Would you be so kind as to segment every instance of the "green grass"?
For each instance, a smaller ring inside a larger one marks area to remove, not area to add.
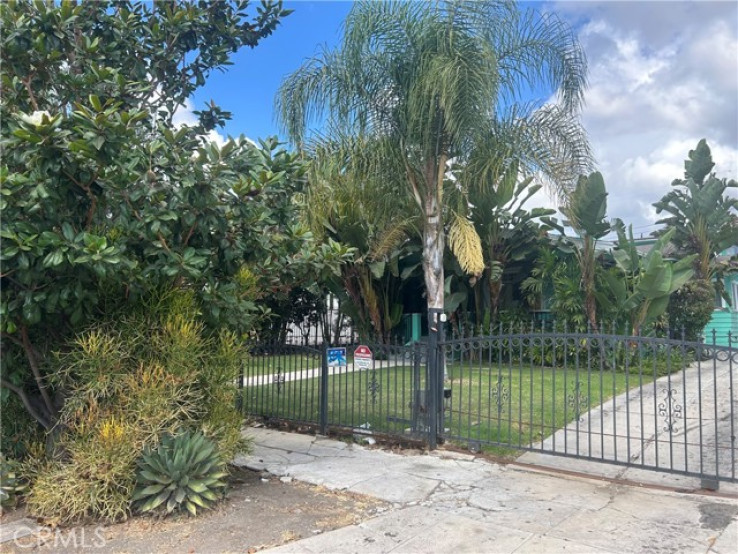
[[[330,424],[354,427],[369,423],[372,430],[386,432],[401,432],[410,425],[412,414],[411,402],[412,378],[412,369],[407,367],[393,367],[370,371],[347,372],[344,367],[339,374],[328,377],[328,419]],[[244,409],[249,413],[265,416],[317,423],[319,419],[319,379],[306,379],[279,383],[272,377],[266,385],[244,388]],[[372,377],[375,383],[372,387]]]
[[[253,355],[248,358],[245,363],[246,368],[245,371],[247,376],[263,375],[274,374],[278,372],[284,373],[293,372],[315,368],[321,366],[321,353],[303,352],[295,354],[279,354]]]
[[[628,389],[639,385],[639,377],[619,372],[532,367],[477,366],[449,364],[447,385],[451,390],[451,397],[447,402],[445,422],[446,435],[455,440],[504,445],[516,448],[537,442],[577,419],[585,429],[588,424],[586,412]],[[356,427],[368,423],[375,432],[402,433],[411,426],[413,418],[412,367],[392,367],[374,370],[339,374],[328,378],[328,422],[333,425]],[[319,379],[305,379],[300,381],[274,382],[244,389],[244,407],[248,413],[315,423],[319,421]],[[644,385],[654,378],[644,375],[640,380]]]
[[[493,443],[519,447],[533,444],[547,437],[566,425],[579,419],[579,425],[586,429],[589,422],[586,415],[589,410],[639,384],[638,377],[619,372],[578,370],[573,369],[530,367],[475,367],[452,365],[448,368],[448,383],[452,391],[445,423],[451,437],[483,443]],[[644,377],[643,384],[653,379]]]

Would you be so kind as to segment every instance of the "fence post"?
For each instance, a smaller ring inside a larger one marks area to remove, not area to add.
[[[428,366],[427,370],[428,406],[429,431],[428,444],[431,450],[436,448],[438,444],[440,412],[442,408],[443,380],[443,370],[438,350],[440,333],[443,324],[440,317],[443,312],[441,308],[428,308]]]
[[[243,359],[240,364],[239,371],[238,392],[236,400],[236,408],[241,416],[243,416],[243,408],[244,410],[243,401],[243,394],[245,373],[244,370],[244,366],[246,362]]]
[[[421,350],[421,346],[419,342],[413,342],[413,365],[412,388],[412,402],[411,406],[412,414],[412,429],[413,433],[418,433],[425,427],[423,423],[420,419],[420,415],[422,411],[421,403],[425,403],[422,399],[420,387],[421,379],[420,380]]]
[[[319,420],[320,432],[323,436],[327,434],[328,420],[328,372],[327,349],[327,344],[324,342],[322,346],[321,366],[320,387],[319,410]]]

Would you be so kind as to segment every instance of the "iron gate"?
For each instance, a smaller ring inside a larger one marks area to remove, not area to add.
[[[376,435],[428,440],[428,416],[430,412],[426,401],[428,385],[426,355],[427,349],[420,342],[409,346],[366,343],[373,354],[369,364],[352,359],[356,344],[345,346],[346,360],[337,360],[335,364],[328,362],[328,346],[261,345],[250,347],[250,356],[244,365],[241,396],[244,410],[247,415],[273,420],[313,426],[325,433],[331,430],[349,431],[355,434],[370,437]]]
[[[500,332],[493,335],[449,340],[439,343],[446,363],[446,398],[444,408],[444,437],[472,445],[490,445],[578,458],[700,477],[707,487],[721,481],[736,481],[736,392],[734,386],[738,349],[659,338],[621,336],[613,334],[563,331]]]
[[[351,355],[356,345],[348,345],[346,364],[329,365],[326,346],[255,345],[243,370],[241,402],[247,415],[314,426],[322,432],[346,429],[357,435],[421,439],[434,449],[438,440],[448,440],[475,448],[491,446],[565,456],[699,477],[705,482],[736,481],[737,396],[734,385],[738,349],[671,339],[621,336],[616,334],[533,329],[526,331],[499,331],[491,335],[446,339],[439,332],[427,342],[408,345],[367,344],[374,354],[370,364],[357,364]]]

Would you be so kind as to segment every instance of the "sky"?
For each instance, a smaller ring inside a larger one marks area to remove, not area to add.
[[[712,150],[717,176],[738,179],[738,1],[582,1],[554,0],[533,4],[542,10],[555,12],[573,27],[587,54],[590,80],[581,117],[609,192],[607,217],[619,218],[633,225],[635,236],[646,235],[655,230],[658,217],[651,205],[670,190],[673,179],[683,177],[685,157],[705,137]],[[351,6],[351,2],[285,2],[285,7],[295,10],[272,35],[254,49],[238,52],[227,72],[214,74],[186,107],[196,109],[211,99],[234,115],[220,135],[246,135],[252,139],[274,135],[284,138],[274,119],[273,101],[280,82],[323,46],[335,46],[340,38],[341,25]],[[548,195],[540,194],[532,202],[556,207]],[[190,114],[183,112],[180,116],[185,121]]]

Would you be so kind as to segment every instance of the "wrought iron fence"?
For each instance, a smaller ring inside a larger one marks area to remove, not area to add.
[[[621,336],[600,331],[583,333],[537,329],[516,332],[501,330],[489,336],[457,338],[441,342],[445,360],[444,437],[473,445],[491,445],[594,460],[701,477],[705,481],[736,481],[736,395],[734,383],[738,349],[664,338]]]
[[[562,328],[496,329],[493,334],[414,343],[408,346],[370,343],[371,360],[354,358],[355,343],[345,347],[345,353],[320,345],[253,345],[243,368],[241,400],[244,412],[253,417],[312,425],[321,430],[342,429],[364,435],[375,434],[426,440],[432,449],[440,438],[479,448],[491,446],[553,454],[700,477],[705,484],[736,480],[737,393],[734,385],[738,348],[666,338],[625,336],[607,332],[573,332]]]
[[[420,343],[410,346],[367,343],[372,358],[356,359],[353,354],[358,344],[344,346],[344,356],[330,356],[338,348],[284,345],[258,345],[250,348],[250,355],[244,365],[241,400],[244,412],[253,417],[313,425],[324,433],[331,429],[347,429],[359,435],[391,435],[417,439],[427,436],[427,408],[425,400],[427,381],[425,358],[427,352]]]

